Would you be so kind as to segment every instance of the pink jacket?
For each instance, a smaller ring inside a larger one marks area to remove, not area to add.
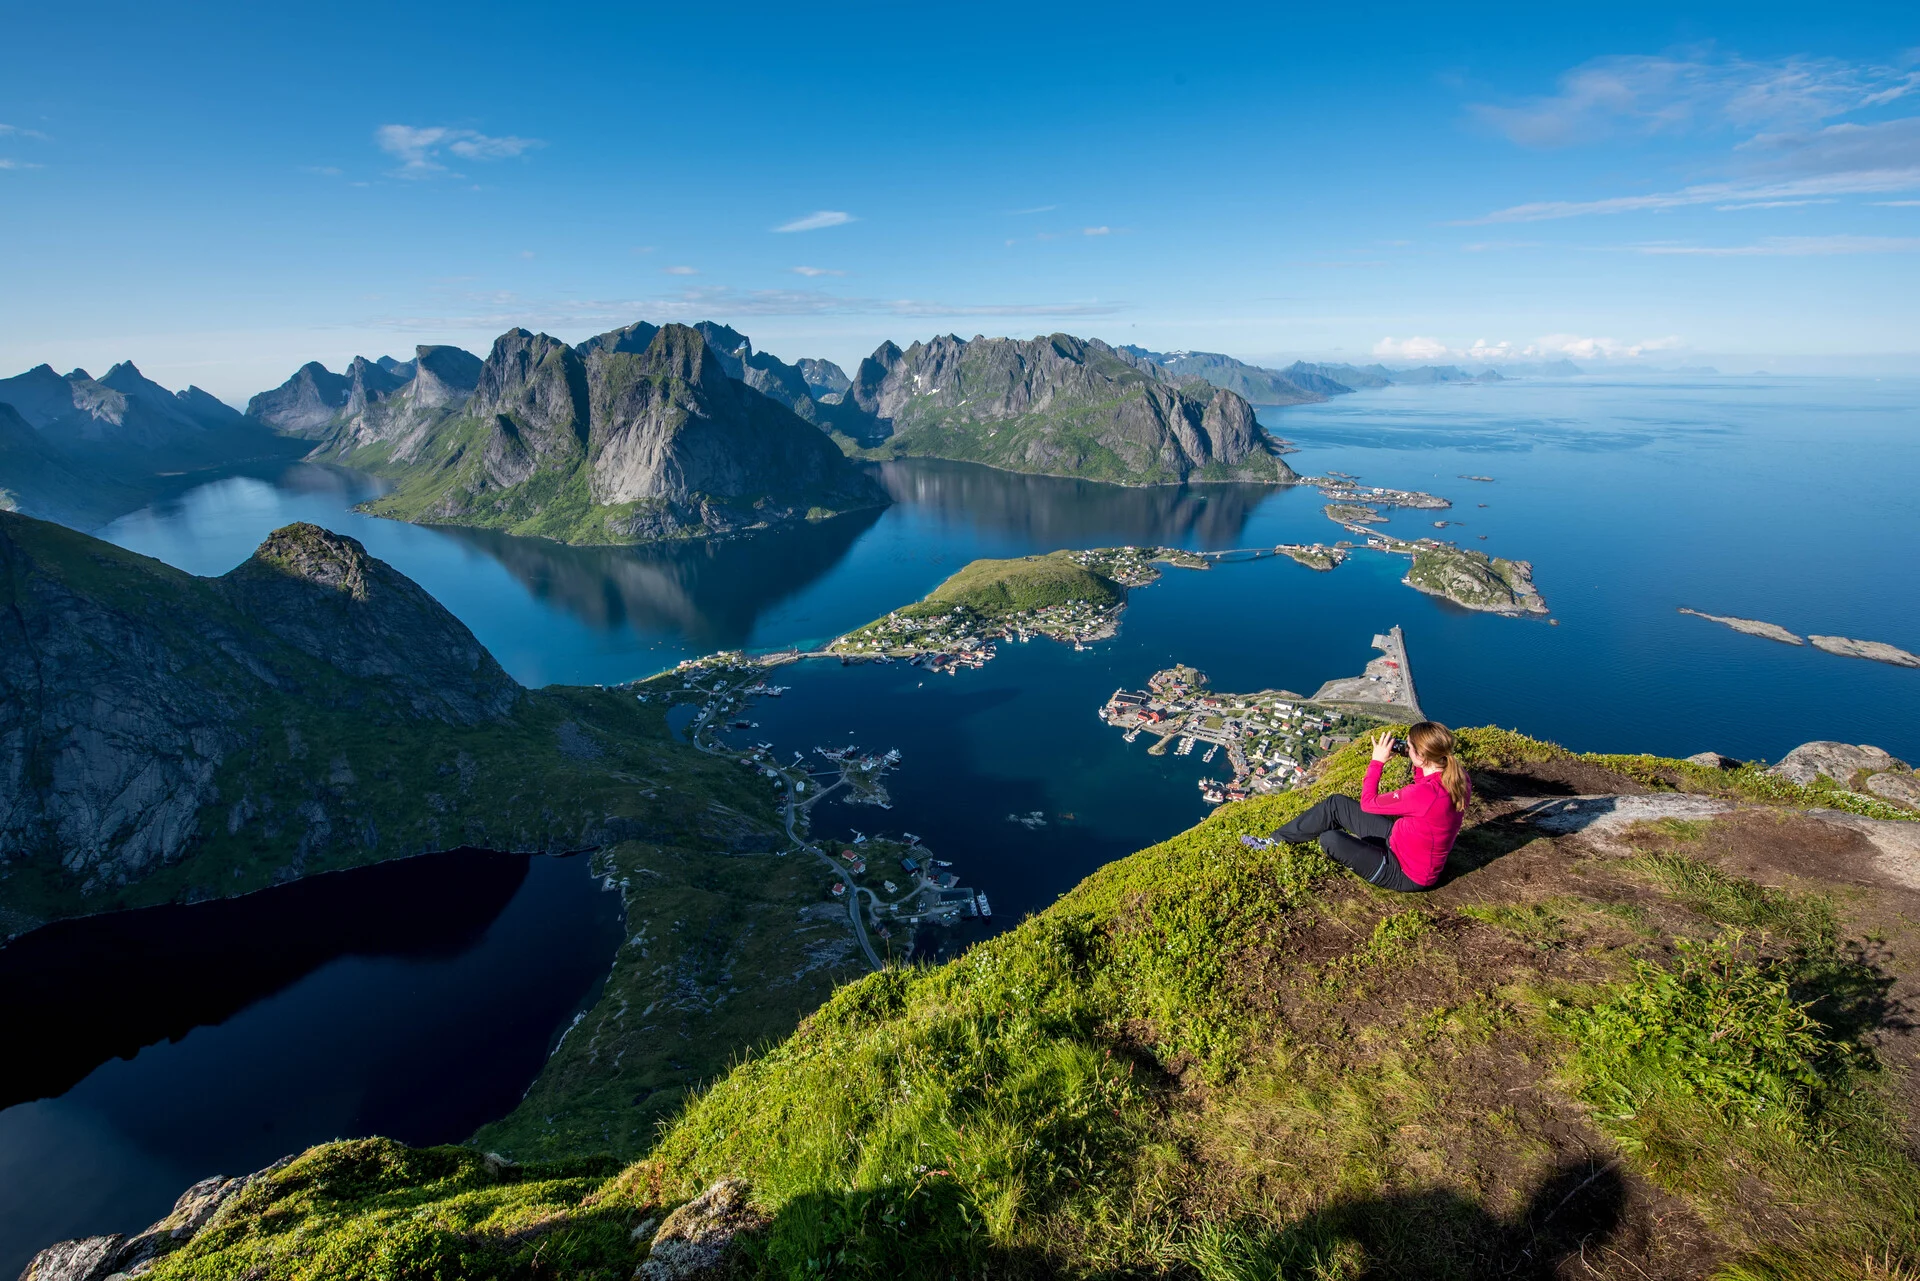
[[[1398,816],[1391,830],[1388,845],[1407,877],[1423,886],[1432,886],[1438,879],[1463,823],[1464,806],[1456,810],[1438,772],[1417,776],[1414,782],[1398,791],[1382,794],[1378,790],[1383,768],[1381,762],[1371,762],[1362,786],[1361,807],[1367,813]]]

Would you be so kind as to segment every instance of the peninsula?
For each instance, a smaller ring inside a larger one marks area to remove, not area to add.
[[[1157,737],[1148,752],[1163,755],[1173,742],[1175,755],[1187,756],[1205,742],[1204,763],[1210,763],[1223,748],[1232,775],[1226,781],[1204,776],[1197,781],[1204,800],[1212,804],[1243,800],[1252,795],[1287,790],[1305,783],[1316,758],[1340,748],[1382,720],[1280,689],[1248,694],[1228,694],[1210,690],[1207,675],[1187,665],[1178,665],[1152,675],[1145,690],[1116,690],[1099,711],[1103,721],[1124,731],[1124,739],[1131,744],[1145,731]]]

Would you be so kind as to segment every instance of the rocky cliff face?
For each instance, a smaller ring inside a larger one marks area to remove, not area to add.
[[[52,858],[81,882],[125,882],[181,855],[200,833],[199,811],[219,798],[219,772],[285,701],[324,697],[340,712],[371,718],[429,719],[465,727],[506,716],[522,693],[464,627],[426,594],[353,541],[309,525],[289,526],[270,537],[250,560],[220,579],[200,579],[56,526],[11,515],[0,517],[0,828],[0,851]],[[300,739],[296,717],[274,727]]]
[[[414,362],[356,360],[344,377],[309,364],[280,388],[254,398],[248,411],[259,422],[319,442],[312,456],[385,472],[400,482],[373,510],[403,519],[482,526],[579,543],[622,543],[735,531],[885,504],[885,491],[850,465],[819,429],[837,408],[818,405],[800,370],[754,349],[746,336],[719,324],[659,327],[641,321],[573,346],[517,328],[499,337],[485,362],[451,347],[420,347]]]
[[[843,399],[872,423],[867,438],[888,439],[894,451],[976,461],[1014,470],[1132,483],[1174,483],[1196,479],[1289,483],[1298,478],[1279,457],[1281,447],[1260,428],[1247,401],[1234,392],[1177,381],[1150,362],[1097,341],[1058,334],[1031,340],[942,337],[903,350],[888,342],[862,363]]]
[[[581,543],[614,543],[724,533],[885,504],[885,491],[846,460],[823,433],[728,370],[753,371],[749,344],[723,357],[697,329],[673,324],[654,331],[643,350],[633,350],[642,332],[638,326],[572,349],[552,338],[516,329],[497,340],[466,406],[428,428],[409,446],[400,486],[370,509],[408,519],[487,526]]]
[[[623,839],[678,839],[702,848],[765,837],[733,807],[708,808],[707,798],[732,797],[733,772],[673,742],[660,719],[623,693],[555,688],[528,692],[510,678],[458,619],[352,539],[306,524],[276,530],[247,562],[220,578],[199,578],[51,523],[0,512],[0,938],[59,916],[147,903],[233,894],[323,870],[462,845],[521,850],[576,849]],[[649,785],[673,773],[672,788]]]

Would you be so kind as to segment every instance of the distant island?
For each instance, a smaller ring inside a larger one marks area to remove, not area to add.
[[[1863,640],[1831,635],[1810,634],[1804,638],[1780,625],[1759,620],[1710,614],[1680,606],[1677,612],[1720,624],[1734,631],[1796,646],[1811,644],[1814,648],[1839,656],[1860,658],[1901,667],[1920,668],[1920,655],[1885,642]]]

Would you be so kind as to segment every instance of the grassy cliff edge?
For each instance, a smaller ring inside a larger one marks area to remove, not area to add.
[[[1505,730],[1462,733],[1481,791],[1448,885],[1420,899],[1391,897],[1347,878],[1310,846],[1259,850],[1244,845],[1328,791],[1356,791],[1364,754],[1342,752],[1313,789],[1226,806],[1195,828],[1100,870],[1049,909],[941,967],[886,970],[841,987],[793,1036],[746,1059],[687,1102],[644,1159],[517,1166],[464,1148],[411,1151],[381,1139],[323,1145],[245,1187],[150,1277],[631,1276],[666,1212],[722,1178],[745,1181],[733,1267],[764,1276],[1167,1275],[1205,1278],[1544,1275],[1577,1258],[1599,1276],[1909,1277],[1920,1255],[1920,1170],[1914,1160],[1912,1042],[1892,1014],[1914,985],[1905,957],[1920,937],[1920,882],[1874,881],[1880,863],[1835,835],[1902,813],[1835,787],[1801,788],[1750,768],[1722,771],[1652,756],[1578,756]],[[1555,828],[1538,814],[1578,815],[1594,794],[1613,802],[1590,828]]]

